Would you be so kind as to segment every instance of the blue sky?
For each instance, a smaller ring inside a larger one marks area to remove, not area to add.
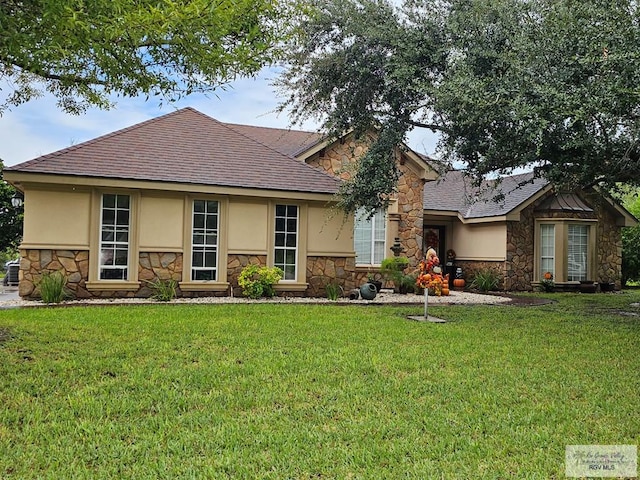
[[[158,116],[169,113],[179,108],[190,106],[221,121],[269,127],[287,128],[291,125],[288,116],[273,112],[279,102],[271,83],[275,74],[271,69],[264,69],[256,79],[239,79],[226,89],[207,96],[193,95],[176,103],[159,105],[159,99],[151,98],[146,101],[144,97],[115,100],[118,105],[110,110],[91,109],[79,116],[66,114],[57,107],[53,97],[45,96],[4,112],[0,119],[0,157],[6,166],[14,165],[37,157]],[[408,143],[414,150],[428,154],[434,154],[437,136],[426,130],[415,130],[409,136]],[[315,130],[319,126],[315,123],[309,122],[296,128]],[[0,91],[0,101],[3,95],[6,91]]]

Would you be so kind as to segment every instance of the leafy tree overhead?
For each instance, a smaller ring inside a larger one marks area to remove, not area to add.
[[[604,1],[506,0],[407,0],[400,9],[385,0],[315,0],[300,30],[298,41],[289,53],[290,67],[278,83],[289,94],[280,109],[292,111],[295,121],[320,113],[326,132],[336,135],[352,128],[358,133],[377,128],[380,140],[365,157],[362,167],[343,191],[343,209],[350,211],[363,207],[371,211],[383,205],[394,189],[397,173],[385,183],[376,178],[376,171],[394,171],[389,148],[414,128],[427,128],[440,133],[439,152],[444,165],[461,161],[474,177],[510,173],[517,168],[533,168],[561,188],[574,188],[597,184],[609,188],[619,182],[640,185],[640,28],[638,4],[635,0]]]
[[[0,253],[8,249],[13,250],[17,248],[20,242],[22,235],[23,224],[22,220],[23,216],[23,211],[22,207],[14,208],[10,200],[16,193],[16,189],[2,179],[2,173],[4,166],[2,160],[0,160]]]
[[[274,46],[283,38],[285,9],[272,0],[135,0],[1,0],[0,6],[0,89],[5,89],[0,100],[0,115],[5,108],[23,103],[39,95],[43,88],[55,95],[61,108],[69,113],[78,113],[90,106],[109,107],[108,94],[115,93],[125,96],[158,95],[173,99],[194,91],[208,91],[240,75],[252,74],[274,58]]]

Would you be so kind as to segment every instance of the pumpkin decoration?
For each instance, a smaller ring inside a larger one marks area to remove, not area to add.
[[[442,270],[440,266],[440,261],[435,250],[433,248],[429,248],[426,255],[426,258],[420,262],[420,272],[416,281],[417,288],[426,289],[437,296],[449,294],[449,274],[442,276]]]
[[[458,290],[462,290],[465,286],[466,281],[462,278],[455,278],[453,281],[453,285],[454,289]]]

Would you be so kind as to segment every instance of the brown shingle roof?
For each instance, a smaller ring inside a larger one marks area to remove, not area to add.
[[[542,178],[534,178],[533,173],[527,173],[509,176],[502,178],[500,183],[490,181],[479,188],[474,186],[471,180],[464,172],[457,170],[452,170],[436,181],[426,183],[424,190],[424,209],[433,210],[456,212],[466,219],[500,216],[508,214],[547,186],[549,182]],[[494,198],[500,195],[504,197],[496,202]]]
[[[283,129],[234,124],[225,124],[230,128],[286,155],[294,157],[322,141],[324,137],[320,133],[287,129]]]
[[[222,123],[191,108],[186,108],[11,167],[5,170],[34,173],[129,179],[276,190],[321,193],[335,193],[339,184],[338,180],[279,151],[246,135],[239,128]]]

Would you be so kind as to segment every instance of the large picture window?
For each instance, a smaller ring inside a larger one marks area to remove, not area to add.
[[[218,261],[219,205],[217,201],[194,200],[193,204],[192,221],[191,281],[212,281],[217,279]]]
[[[294,205],[276,205],[275,210],[275,235],[274,266],[281,268],[284,273],[283,280],[296,280],[297,276],[297,259],[299,218],[298,214],[299,208]]]
[[[99,276],[100,280],[127,280],[128,276],[130,238],[130,209],[131,201],[129,195],[115,194],[102,194],[101,211],[100,240],[100,255]]]
[[[386,232],[386,216],[384,211],[378,210],[373,217],[368,218],[361,212],[357,213],[355,218],[354,235],[354,249],[356,253],[356,263],[360,265],[380,265],[385,256]]]

